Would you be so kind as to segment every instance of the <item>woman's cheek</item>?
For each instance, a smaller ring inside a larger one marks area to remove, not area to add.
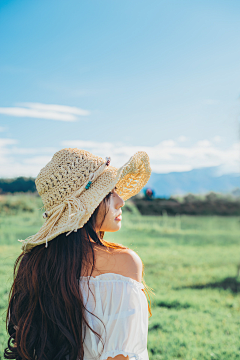
[[[119,221],[115,220],[116,214],[116,212],[111,212],[110,208],[105,218],[102,228],[103,231],[116,231],[120,229],[121,227],[121,221]]]
[[[106,225],[109,230],[113,228],[114,226],[115,228],[115,214],[110,210],[108,213],[107,219],[105,220],[107,220],[107,224]]]

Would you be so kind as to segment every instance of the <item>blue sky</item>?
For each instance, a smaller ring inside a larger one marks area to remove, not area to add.
[[[220,166],[220,173],[238,172],[240,155],[239,143],[240,93],[240,1],[218,1],[105,0],[31,1],[1,0],[0,8],[0,177],[27,175],[36,176],[39,171],[51,158],[54,152],[64,147],[77,147],[85,149],[104,157],[111,156],[113,165],[120,166],[137,150],[146,150],[149,154],[153,171],[163,173],[174,171],[183,171],[209,166]]]

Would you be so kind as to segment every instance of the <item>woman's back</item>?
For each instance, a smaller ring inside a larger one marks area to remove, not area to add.
[[[148,306],[146,297],[143,291],[144,287],[141,282],[142,274],[142,262],[136,253],[129,249],[110,249],[107,252],[100,248],[95,249],[95,257],[96,269],[94,269],[92,276],[82,276],[80,280],[80,284],[83,296],[84,305],[87,309],[86,313],[87,321],[94,331],[100,335],[101,339],[97,336],[87,327],[85,328],[84,355],[85,359],[96,358],[100,355],[100,359],[104,360],[109,357],[113,358],[120,355],[138,359],[148,359],[147,346],[148,312]]]

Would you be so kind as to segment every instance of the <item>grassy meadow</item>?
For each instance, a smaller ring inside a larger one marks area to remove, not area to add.
[[[129,201],[128,206],[133,212],[124,211],[121,232],[106,234],[106,239],[121,243],[134,249],[141,257],[145,266],[144,278],[148,286],[153,289],[154,294],[150,293],[152,305],[152,316],[149,321],[148,349],[150,360],[172,360],[176,359],[193,360],[227,360],[240,359],[240,280],[237,276],[237,268],[240,261],[240,217],[205,217],[177,216],[173,217],[163,216],[141,216]],[[13,265],[22,245],[16,239],[24,239],[37,231],[43,222],[40,198],[25,195],[0,198],[0,350],[0,360],[7,341],[4,320],[5,320],[8,292],[11,285]]]

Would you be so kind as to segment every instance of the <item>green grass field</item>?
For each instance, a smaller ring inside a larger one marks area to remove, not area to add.
[[[132,213],[124,212],[121,231],[113,234],[107,234],[106,239],[121,243],[132,248],[141,256],[145,266],[145,280],[148,286],[152,288],[155,294],[151,294],[152,304],[152,316],[149,320],[148,352],[151,360],[172,360],[176,359],[193,360],[226,360],[240,359],[240,280],[237,276],[237,267],[240,262],[240,222],[238,217],[166,217],[140,216],[136,210]],[[21,216],[17,211],[1,213],[0,222],[0,332],[0,349],[2,353],[7,341],[4,322],[9,288],[11,287],[13,265],[22,245],[16,239],[23,239],[37,231],[42,223],[41,211],[35,209],[41,206],[36,198],[31,201],[32,210],[21,211]]]

